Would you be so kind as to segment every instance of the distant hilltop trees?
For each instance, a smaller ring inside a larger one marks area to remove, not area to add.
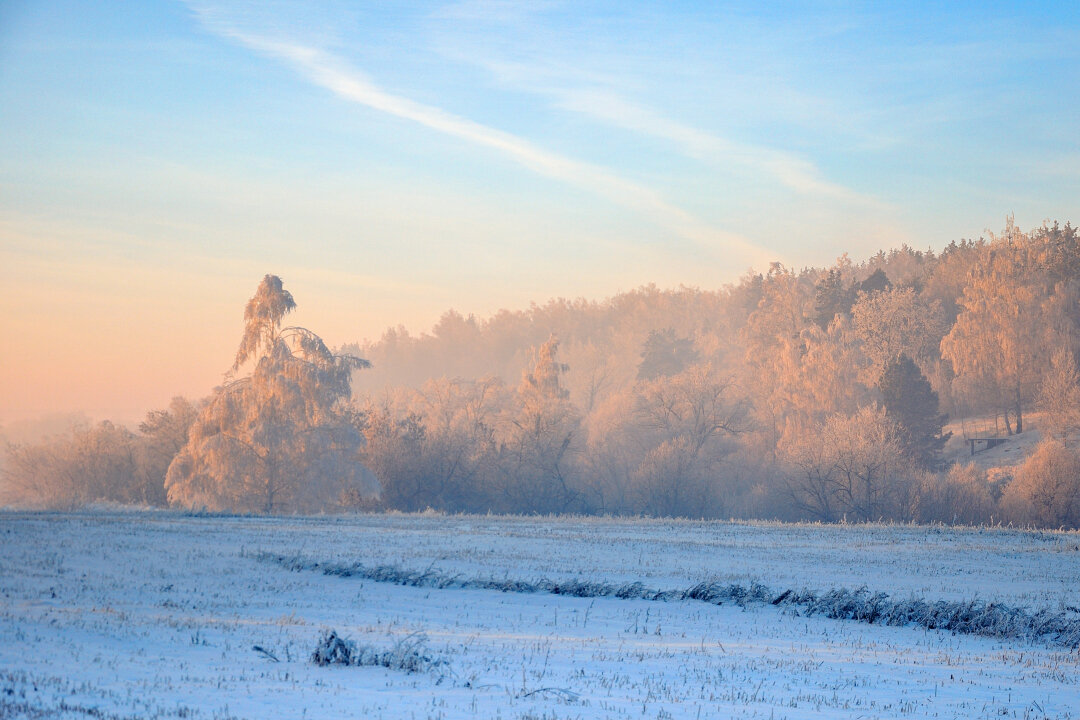
[[[1075,433],[1080,423],[1080,240],[1071,224],[1046,224],[1024,233],[1009,218],[1002,233],[953,243],[938,253],[902,247],[856,263],[844,255],[832,267],[795,270],[776,263],[717,290],[641,288],[603,301],[558,300],[481,319],[449,310],[428,334],[390,328],[381,338],[330,351],[311,331],[280,325],[294,302],[277,277],[266,277],[245,312],[247,327],[233,370],[250,369],[198,402],[182,401],[150,415],[137,433],[109,425],[87,427],[41,444],[8,446],[0,502],[61,507],[105,501],[266,513],[383,509],[488,512],[566,512],[862,521],[1009,522],[1073,527],[1080,523],[1080,492],[1068,475],[1077,464]],[[1011,462],[972,457],[974,437],[1015,440]]]

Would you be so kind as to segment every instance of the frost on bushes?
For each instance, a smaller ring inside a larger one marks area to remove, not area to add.
[[[1061,645],[1071,648],[1080,648],[1080,620],[1073,610],[1059,612],[1045,608],[1032,612],[1025,609],[997,603],[987,603],[976,601],[928,601],[921,599],[894,600],[884,593],[871,593],[864,587],[856,590],[834,589],[818,596],[808,596],[802,601],[808,615],[819,614],[835,619],[847,619],[892,626],[914,625],[933,630],[940,629],[956,633],[1003,638],[1050,639]]]
[[[324,634],[311,657],[311,661],[318,666],[337,665],[351,665],[357,653],[355,643],[341,638],[332,630],[324,633]]]
[[[424,672],[444,665],[446,661],[430,656],[426,651],[427,636],[422,633],[414,633],[398,641],[388,650],[381,651],[371,646],[361,645],[337,635],[336,631],[331,630],[324,633],[311,657],[311,661],[318,666],[338,665],[351,666],[377,666],[412,673]]]

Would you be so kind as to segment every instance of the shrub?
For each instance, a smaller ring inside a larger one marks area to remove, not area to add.
[[[925,474],[919,479],[913,501],[913,519],[922,523],[934,523],[976,525],[989,522],[995,511],[996,506],[986,474],[974,462],[966,465],[958,464],[952,466],[947,474]]]
[[[434,658],[426,653],[427,636],[422,633],[413,633],[398,641],[388,650],[380,650],[371,646],[357,644],[350,640],[342,638],[335,631],[331,630],[324,633],[311,657],[311,661],[318,666],[338,665],[351,666],[377,666],[412,673],[423,672],[444,665],[445,661]]]
[[[1048,440],[1039,444],[1034,452],[1019,468],[1014,479],[1005,489],[1001,503],[1006,514],[1013,522],[1028,523],[1043,527],[1055,528],[1059,527],[1076,528],[1080,523],[1080,457],[1057,440]]]

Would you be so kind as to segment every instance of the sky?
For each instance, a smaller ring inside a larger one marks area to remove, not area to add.
[[[178,395],[201,398],[223,379],[241,337],[243,307],[265,273],[279,274],[299,305],[293,318],[335,346],[378,336],[391,325],[426,332],[448,308],[481,317],[557,297],[600,299],[649,283],[717,288],[775,260],[794,267],[831,265],[844,252],[856,260],[902,244],[925,250],[1001,229],[1009,213],[1023,229],[1051,220],[1080,222],[1080,7],[1077,3],[621,2],[173,2],[101,3],[4,1],[0,12],[0,427],[68,411],[130,423]]]

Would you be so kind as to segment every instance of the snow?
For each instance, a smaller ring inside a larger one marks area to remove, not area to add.
[[[968,435],[972,437],[997,437],[1002,443],[990,449],[980,446],[973,456],[964,432],[965,426],[963,422],[957,421],[945,426],[944,431],[954,433],[944,448],[944,457],[947,464],[959,463],[963,464],[974,463],[983,470],[1002,468],[1013,469],[1024,462],[1034,451],[1036,447],[1044,438],[1040,427],[1045,422],[1041,413],[1026,413],[1024,419],[1025,432],[1008,436],[1004,435],[1004,426],[994,431],[994,421],[992,417],[975,419],[967,421],[975,427],[989,429],[982,432],[969,428]]]
[[[801,615],[798,608],[573,597],[466,589],[421,588],[286,569],[264,559],[272,553],[329,563],[387,565],[465,577],[584,579],[613,583],[639,581],[652,588],[684,588],[703,580],[818,590],[865,587],[901,598],[974,599],[1064,611],[1080,606],[1080,535],[1073,533],[879,526],[836,526],[597,519],[414,515],[375,515],[340,518],[241,518],[99,511],[83,514],[0,513],[0,717],[301,718],[637,718],[1080,717],[1080,653],[1045,641],[972,637],[912,627],[887,627]],[[328,629],[376,654],[427,637],[421,651],[437,661],[417,674],[378,666],[316,666],[309,657]]]

